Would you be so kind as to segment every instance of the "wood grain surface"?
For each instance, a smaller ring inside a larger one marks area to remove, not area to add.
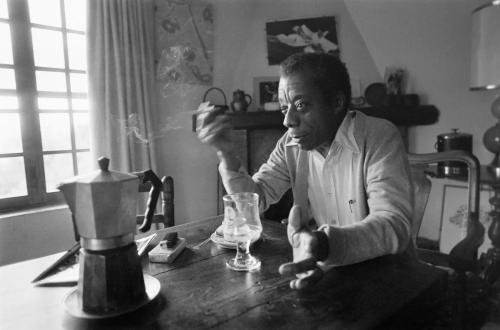
[[[253,272],[237,272],[228,269],[224,263],[235,255],[235,250],[223,249],[211,242],[196,252],[190,248],[209,237],[222,222],[221,216],[160,230],[149,246],[149,251],[158,244],[164,233],[177,231],[179,236],[187,239],[188,245],[172,264],[161,264],[149,263],[145,253],[141,261],[144,273],[155,276],[161,282],[161,293],[151,303],[131,313],[114,318],[97,320],[78,319],[67,314],[60,302],[63,295],[72,288],[59,288],[35,287],[28,284],[32,277],[57,258],[43,258],[0,268],[0,329],[192,329],[369,329],[392,316],[410,309],[415,313],[430,307],[440,294],[446,278],[444,271],[401,256],[387,256],[351,266],[339,267],[325,275],[324,279],[314,287],[301,291],[294,291],[289,288],[289,281],[293,278],[278,274],[279,265],[292,259],[292,251],[286,237],[286,226],[263,219],[264,232],[261,239],[252,245],[250,253],[262,259],[262,268]]]

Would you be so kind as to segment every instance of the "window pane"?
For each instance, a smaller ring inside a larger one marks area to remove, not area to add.
[[[86,93],[88,92],[87,83],[87,74],[71,73],[70,74],[71,92]]]
[[[90,156],[90,152],[79,152],[78,151],[77,156],[78,175],[87,174],[93,171]]]
[[[61,12],[59,4],[59,0],[29,0],[29,5],[30,19],[31,23],[39,24],[57,27],[62,27],[61,22]]]
[[[23,151],[22,144],[20,125],[19,114],[15,113],[5,113],[0,115],[0,153],[6,154],[7,153],[19,153]]]
[[[85,35],[69,33],[67,35],[68,42],[69,64],[70,69],[81,70],[86,70],[86,42]]]
[[[86,27],[86,0],[65,0],[66,24],[66,28],[81,31],[85,31]]]
[[[27,186],[24,165],[24,157],[9,157],[7,158],[0,158],[0,176],[2,179],[2,183],[0,186],[0,198],[5,198],[21,196],[27,196]]]
[[[67,99],[59,98],[38,98],[38,108],[41,110],[68,110],[68,101]]]
[[[10,27],[9,24],[0,22],[0,46],[1,44],[0,51],[0,63],[5,64],[13,64],[12,46],[11,41]]]
[[[70,178],[74,176],[73,163],[72,154],[54,154],[50,155],[43,155],[44,161],[46,188],[46,192],[53,192],[58,191],[56,188],[57,185],[64,180]]]
[[[0,89],[11,89],[16,90],[15,73],[14,69],[12,69],[0,68]]]
[[[77,149],[86,149],[90,147],[90,140],[89,121],[89,117],[88,113],[78,113],[73,115],[74,128],[75,132],[75,141]]]
[[[86,99],[72,99],[72,102],[73,110],[89,110],[88,100]]]
[[[7,0],[0,0],[0,18],[4,18],[8,19],[9,18],[8,13],[7,4]]]
[[[35,28],[32,28],[32,32],[33,46],[35,66],[55,68],[65,68],[64,58],[62,32]]]
[[[1,96],[0,94],[0,110],[16,110],[19,108],[18,105],[18,100],[16,96]]]
[[[71,150],[71,140],[70,129],[69,114],[51,114],[44,113],[39,115],[40,121],[40,125],[42,140],[43,151],[67,150]]]
[[[40,91],[66,92],[66,78],[65,73],[61,72],[36,71],[36,80],[37,90]]]

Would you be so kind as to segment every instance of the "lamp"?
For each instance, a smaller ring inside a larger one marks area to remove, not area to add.
[[[479,7],[472,12],[471,65],[471,74],[470,91],[500,89],[500,0],[496,0],[492,2]],[[493,103],[491,109],[492,115],[499,120],[497,124],[486,131],[483,137],[483,143],[487,150],[495,154],[494,158],[488,169],[500,178],[500,96]]]

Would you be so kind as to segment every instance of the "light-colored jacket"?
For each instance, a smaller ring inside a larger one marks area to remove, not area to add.
[[[340,193],[357,202],[351,205],[355,214],[355,221],[342,227],[323,225],[318,230],[324,230],[329,239],[329,255],[322,265],[346,265],[388,254],[394,254],[413,249],[411,241],[411,222],[413,210],[413,194],[410,167],[400,134],[395,126],[388,121],[368,116],[358,111],[351,111],[346,115],[351,117],[349,134],[334,140],[353,150],[352,165],[344,168],[352,168],[354,173],[334,173],[336,193]],[[251,177],[241,169],[237,172],[227,170],[221,163],[219,169],[226,190],[230,193],[249,191],[258,193],[260,197],[260,208],[261,212],[280,200],[283,194],[292,186],[294,203],[302,208],[303,216],[307,219],[311,217],[308,202],[308,175],[309,171],[308,152],[291,143],[291,139],[286,132],[279,141],[266,163],[262,165],[258,173]]]

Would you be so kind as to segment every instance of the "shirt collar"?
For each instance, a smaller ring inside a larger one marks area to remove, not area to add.
[[[352,111],[348,111],[347,115],[345,116],[343,121],[337,132],[336,136],[332,144],[338,143],[344,147],[347,148],[353,152],[360,153],[358,146],[354,137],[354,122],[356,113]],[[298,144],[291,139],[285,146],[295,146]]]

